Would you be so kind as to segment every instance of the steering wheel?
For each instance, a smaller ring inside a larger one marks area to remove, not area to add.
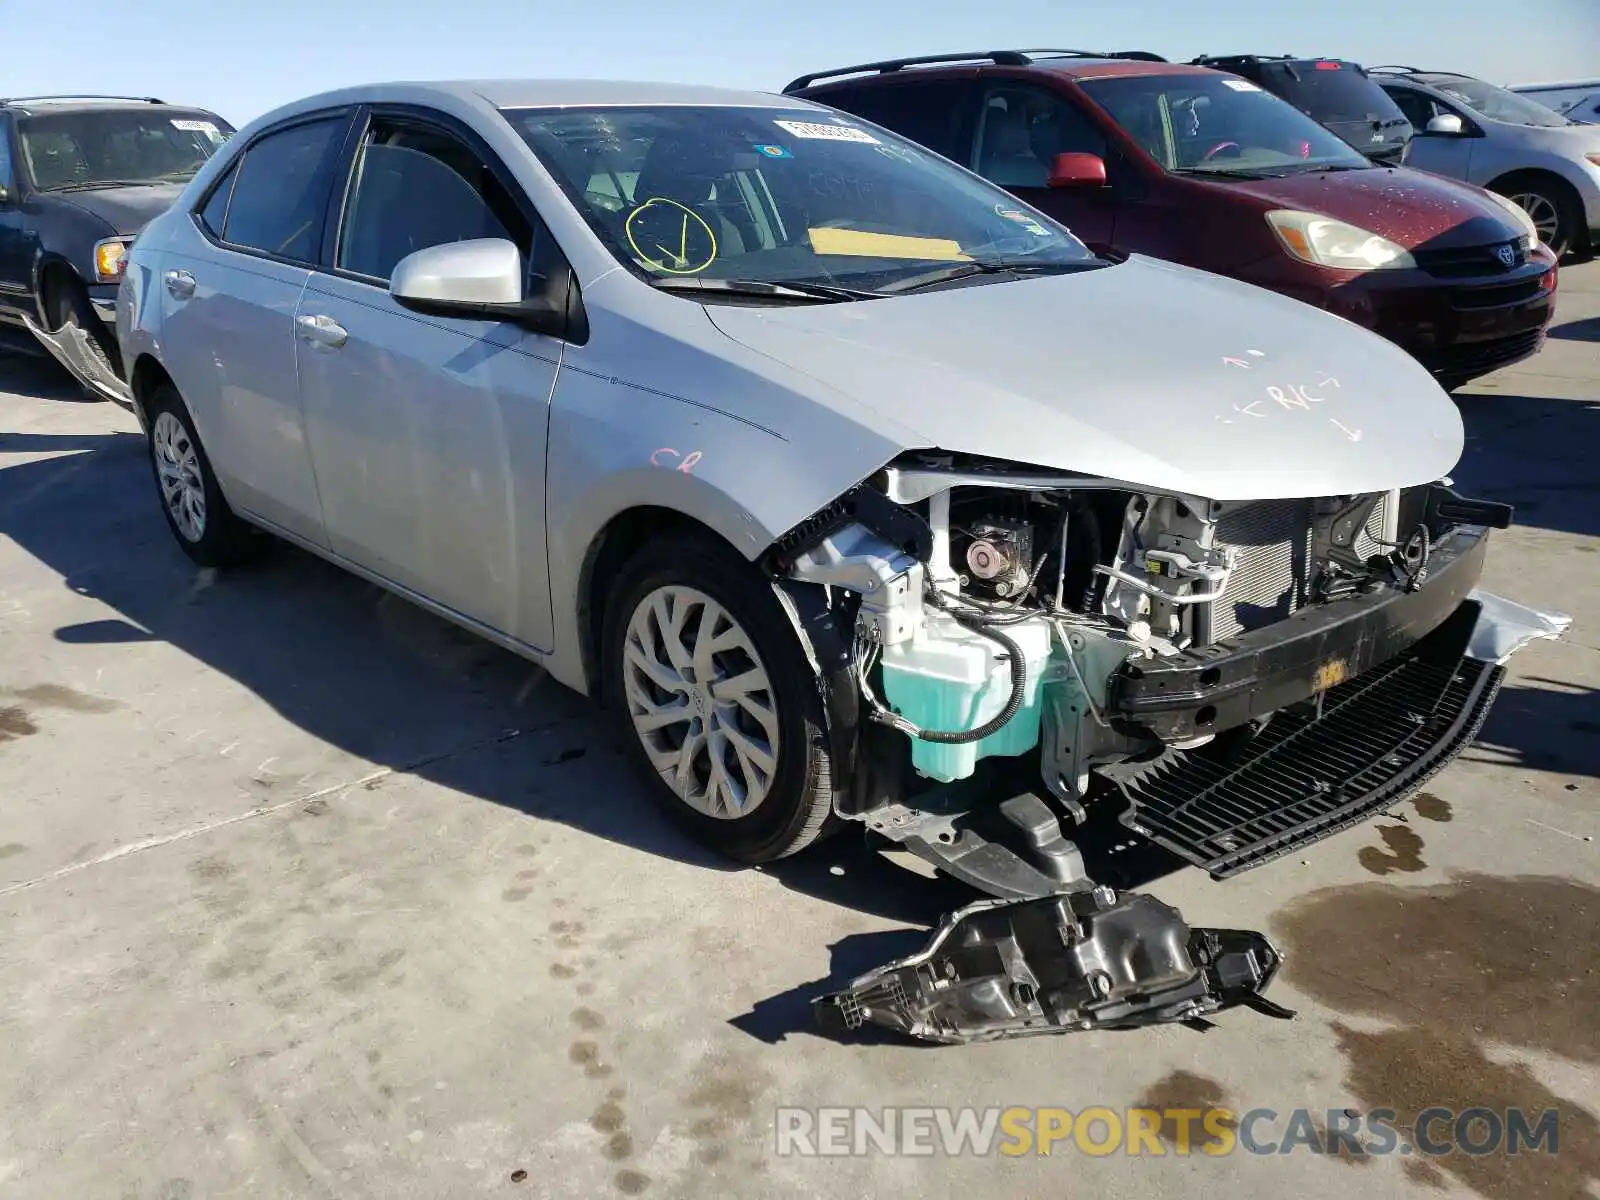
[[[1217,155],[1222,151],[1231,148],[1242,153],[1242,148],[1239,143],[1232,141],[1223,141],[1210,148],[1202,157],[1202,161],[1208,161]]]

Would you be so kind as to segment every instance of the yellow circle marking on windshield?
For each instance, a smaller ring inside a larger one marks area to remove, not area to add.
[[[718,252],[715,235],[708,223],[690,208],[676,201],[656,196],[636,208],[628,216],[624,229],[630,247],[645,265],[668,273],[692,275],[703,271],[715,261]],[[641,222],[639,218],[656,210],[648,220]]]

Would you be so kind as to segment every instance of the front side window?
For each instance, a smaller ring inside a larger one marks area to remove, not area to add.
[[[1371,161],[1292,105],[1243,78],[1210,74],[1126,76],[1081,81],[1082,90],[1158,163],[1171,172],[1241,178],[1275,177],[1310,171],[1370,168]]]
[[[1384,90],[1391,98],[1403,113],[1419,135],[1426,135],[1427,124],[1439,111],[1438,106],[1428,97],[1414,89],[1401,87],[1386,86]]]
[[[399,260],[422,248],[458,241],[492,238],[512,240],[527,259],[532,233],[508,191],[478,155],[458,140],[424,125],[376,122],[358,160],[336,261],[340,269],[387,282]]]
[[[1021,84],[991,87],[984,96],[976,137],[977,154],[974,170],[1004,187],[1046,187],[1057,155],[1071,152],[1087,153],[1103,159],[1108,158],[1106,138],[1075,104],[1046,89]]]
[[[617,258],[649,278],[830,284],[871,291],[942,264],[984,265],[1016,260],[1045,269],[1095,265],[1099,261],[1065,229],[992,185],[968,175],[946,159],[885,130],[822,110],[687,106],[507,111],[507,116]]]
[[[1538,127],[1563,127],[1573,124],[1570,120],[1532,99],[1480,80],[1455,76],[1418,77],[1446,96],[1485,118],[1500,122]]]
[[[267,135],[248,146],[234,182],[222,239],[230,244],[299,262],[316,262],[324,229],[334,154],[347,126],[347,120],[343,116],[302,123]]]
[[[38,114],[18,120],[21,153],[36,190],[57,191],[145,183],[188,181],[234,131],[216,115],[204,112],[175,112],[153,107],[149,110],[88,110]]]

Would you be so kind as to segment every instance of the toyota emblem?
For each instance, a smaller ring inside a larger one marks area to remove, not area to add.
[[[1509,267],[1514,266],[1516,259],[1516,252],[1514,247],[1509,244],[1498,246],[1496,253],[1499,259],[1504,266]]]

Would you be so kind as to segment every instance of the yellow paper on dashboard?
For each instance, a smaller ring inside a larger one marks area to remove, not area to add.
[[[813,251],[817,254],[942,261],[970,261],[970,257],[961,250],[958,242],[948,239],[886,234],[837,228],[811,228],[807,231]]]

